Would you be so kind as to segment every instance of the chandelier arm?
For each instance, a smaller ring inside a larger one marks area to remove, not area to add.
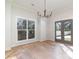
[[[47,12],[46,7],[46,0],[44,0],[44,9],[43,14],[44,12],[43,16],[38,12],[37,11],[37,15],[43,17],[48,17],[52,16],[52,10],[51,12],[48,16],[46,13]]]

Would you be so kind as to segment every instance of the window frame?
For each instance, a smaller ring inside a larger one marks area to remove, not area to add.
[[[17,36],[17,41],[21,41],[30,40],[36,39],[36,21],[37,20],[29,18],[19,17],[17,15],[16,20],[16,24]],[[35,31],[34,35],[35,37],[30,39],[28,37],[28,29],[29,31],[28,26],[28,21],[34,21],[35,27],[33,30]],[[27,22],[26,27],[28,28],[24,29],[20,29],[18,30],[17,27],[17,22],[18,18],[26,19],[26,24]],[[18,40],[18,31],[27,31],[26,32],[26,39],[20,40]]]

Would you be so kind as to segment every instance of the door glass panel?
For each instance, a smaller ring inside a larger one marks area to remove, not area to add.
[[[61,40],[61,22],[57,22],[56,25],[56,38],[57,40]]]
[[[67,41],[71,41],[71,32],[72,26],[71,21],[68,21],[64,22],[64,40]]]

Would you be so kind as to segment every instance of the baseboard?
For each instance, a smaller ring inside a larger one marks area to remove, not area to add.
[[[47,40],[40,40],[40,42],[45,41]]]
[[[44,40],[39,40],[40,42],[49,40],[47,39],[42,39]]]
[[[33,39],[31,39],[26,41],[24,42],[25,41],[18,42],[18,40],[16,44],[15,42],[15,44],[11,46],[12,48],[15,47],[22,45],[28,44],[39,41],[39,40],[34,39],[36,40]]]
[[[55,41],[56,40],[50,39],[51,41]]]
[[[11,48],[6,48],[5,51],[7,51],[11,50]]]

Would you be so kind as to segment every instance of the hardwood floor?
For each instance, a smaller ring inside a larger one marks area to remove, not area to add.
[[[19,46],[12,48],[12,50],[11,51],[7,51],[6,53],[6,57],[4,58],[9,59],[72,59],[72,58],[68,56],[66,52],[64,51],[60,45],[60,43],[58,43],[50,41],[45,41],[43,42],[37,42],[29,44]]]

